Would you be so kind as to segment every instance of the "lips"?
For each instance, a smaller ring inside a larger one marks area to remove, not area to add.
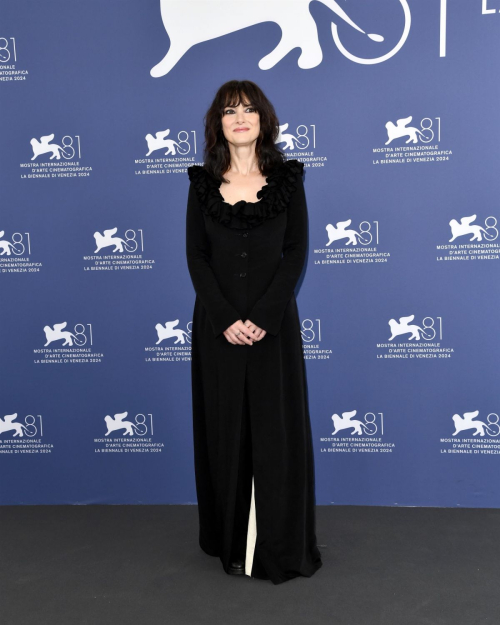
[[[241,129],[235,129],[234,132],[241,132],[248,131],[248,128],[245,128]]]

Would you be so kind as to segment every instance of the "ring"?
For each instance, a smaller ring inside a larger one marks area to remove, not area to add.
[[[234,335],[238,336],[241,332],[242,331],[239,331]]]

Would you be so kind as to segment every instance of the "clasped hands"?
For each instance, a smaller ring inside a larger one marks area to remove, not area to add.
[[[240,319],[226,329],[223,333],[227,340],[231,343],[237,345],[242,345],[246,344],[251,345],[256,341],[261,340],[266,335],[266,331],[254,324],[248,319],[244,322]]]

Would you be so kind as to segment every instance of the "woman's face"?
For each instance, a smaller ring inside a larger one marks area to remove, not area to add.
[[[222,127],[225,138],[228,142],[236,147],[249,145],[256,141],[260,132],[260,116],[256,109],[249,105],[244,105],[242,99],[237,107],[227,107],[223,110],[222,119]],[[245,98],[244,102],[249,102]]]

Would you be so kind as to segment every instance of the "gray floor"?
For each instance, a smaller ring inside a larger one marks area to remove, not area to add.
[[[274,587],[271,582],[225,574],[218,559],[204,554],[197,544],[197,507],[191,506],[8,506],[0,508],[0,622],[4,625],[123,625],[227,623],[330,625],[474,625],[500,624],[500,600],[498,590],[500,550],[498,536],[500,510],[482,509],[406,508],[339,506],[317,507],[318,540],[324,565],[312,578],[298,578]]]

